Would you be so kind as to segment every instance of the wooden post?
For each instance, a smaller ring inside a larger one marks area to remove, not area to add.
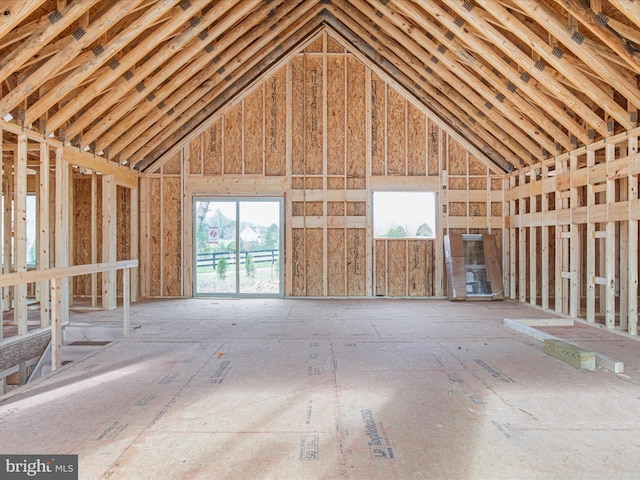
[[[545,214],[549,209],[548,195],[543,187],[541,197],[541,280],[541,305],[543,309],[549,309],[549,226],[546,225]],[[548,177],[548,164],[542,164],[541,179],[544,182]]]
[[[592,150],[587,151],[587,195],[586,193],[587,209],[586,240],[586,320],[591,323],[595,322],[595,301],[596,285],[595,281],[596,269],[596,261],[595,257],[596,251],[595,224],[590,217],[591,215],[591,207],[595,205],[595,196],[594,187],[589,177],[590,168],[595,165],[595,152]]]
[[[532,187],[537,178],[537,169],[530,169],[529,198],[530,205],[529,224],[529,301],[531,305],[537,305],[537,270],[538,266],[537,251],[537,233],[535,225],[534,227],[533,217],[537,210],[537,197],[534,193]]]
[[[519,303],[526,303],[527,286],[527,254],[526,231],[524,226],[524,221],[526,214],[525,187],[525,175],[521,173],[519,176],[519,187],[518,191],[519,199],[519,250],[518,254],[519,262],[519,278],[518,283]]]
[[[627,285],[628,289],[628,306],[627,304],[628,332],[631,335],[638,335],[638,235],[638,219],[639,215],[637,210],[629,208],[628,213],[628,227],[627,231],[628,245],[628,269],[627,273],[628,277]],[[630,206],[633,202],[637,203],[638,199],[638,174],[634,175],[630,173],[627,184],[628,192],[627,196]],[[638,157],[638,135],[629,137],[628,152],[629,168],[630,172],[633,159]]]
[[[106,262],[110,263],[117,261],[116,238],[116,203],[117,187],[114,175],[102,175],[102,262]],[[105,310],[116,308],[117,302],[117,297],[116,272],[112,270],[102,274],[102,305]]]
[[[0,126],[0,188],[2,188],[4,178],[3,174],[3,170],[5,166],[4,158],[3,137],[3,131]],[[4,313],[4,289],[0,287],[0,341],[2,341],[4,333],[3,331]],[[5,380],[5,376],[0,379],[0,395],[4,395]],[[6,263],[5,256],[5,247],[4,242],[0,241],[0,248],[2,251],[2,258]],[[6,203],[7,202],[6,197],[2,200]],[[0,263],[0,273],[2,266]]]
[[[555,231],[555,261],[554,280],[555,290],[554,294],[555,300],[555,311],[558,313],[562,313],[563,295],[563,283],[564,281],[562,277],[563,255],[563,244],[562,233],[563,227],[559,225],[558,221],[556,220]],[[555,203],[556,219],[558,211],[562,210],[563,202],[561,193],[556,187],[555,196]],[[556,178],[563,173],[563,166],[561,161],[555,161],[555,168]]]
[[[611,220],[611,214],[607,212],[605,252],[606,258],[605,276],[606,278],[606,301],[605,324],[609,329],[615,326],[615,260],[615,239],[616,235],[615,228],[615,222]],[[605,147],[605,160],[607,164],[606,195],[606,202],[609,209],[615,202],[615,179],[610,175],[608,165],[615,160],[615,145],[608,143]]]
[[[62,345],[62,319],[64,314],[62,304],[62,300],[64,297],[61,278],[56,278],[51,280],[51,341],[52,351],[51,349],[52,360],[51,364],[54,371],[62,366],[62,357],[61,353]]]
[[[39,208],[37,213],[39,220],[38,224],[39,270],[48,269],[50,266],[50,256],[49,243],[50,231],[49,204],[50,200],[49,175],[50,166],[49,145],[45,142],[40,142],[40,164],[39,187],[39,195],[38,200]],[[49,282],[45,280],[40,283],[40,326],[44,327],[48,326],[50,322],[49,315]]]
[[[27,222],[26,202],[27,192],[27,145],[28,141],[25,133],[18,135],[18,142],[17,155],[15,160],[14,181],[14,228],[15,270],[18,272],[27,272],[26,226]],[[20,283],[15,286],[15,302],[14,319],[18,325],[18,335],[22,335],[26,334],[28,330],[27,317],[27,283]]]
[[[509,297],[514,300],[516,299],[516,288],[517,284],[516,273],[516,256],[517,254],[516,229],[513,225],[513,218],[515,218],[516,210],[515,188],[516,184],[516,175],[512,174],[509,179],[511,190],[511,195],[509,203],[510,205],[510,215],[512,219],[512,222],[510,226],[510,250],[509,285],[510,292]]]
[[[97,175],[95,171],[92,171],[91,176],[91,238],[90,242],[91,254],[91,263],[95,264],[98,262],[97,227],[97,218],[98,220],[97,211],[98,207],[97,188]],[[92,308],[97,308],[98,304],[98,280],[97,273],[91,273],[91,304]]]
[[[131,289],[131,274],[130,276],[131,268],[125,268],[122,275],[123,281],[123,316],[124,336],[128,335],[130,328],[130,311]]]
[[[64,148],[60,147],[56,149],[55,208],[55,267],[65,267],[69,266],[68,256],[69,214],[69,164],[64,157]],[[62,324],[68,323],[68,288],[69,278],[62,278],[60,284],[60,297],[61,307],[60,316]]]
[[[570,274],[569,295],[569,315],[576,318],[578,315],[580,294],[579,287],[580,244],[579,227],[573,218],[573,213],[578,206],[578,191],[574,181],[574,175],[577,170],[577,157],[573,154],[570,158],[570,170],[572,179],[570,189],[570,195],[571,221],[570,226],[569,255],[569,270]]]

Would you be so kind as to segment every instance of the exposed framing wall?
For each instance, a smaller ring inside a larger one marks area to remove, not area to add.
[[[144,220],[145,293],[150,296],[191,295],[193,274],[192,257],[192,200],[194,195],[285,195],[285,294],[289,296],[445,296],[442,237],[449,229],[466,233],[500,232],[503,223],[500,172],[490,169],[479,153],[465,147],[464,140],[449,135],[439,122],[430,118],[429,111],[383,73],[352,51],[338,36],[326,29],[305,43],[302,47],[245,90],[244,94],[223,108],[177,153],[159,164],[143,181],[142,213]],[[375,240],[372,235],[371,198],[375,190],[413,190],[437,192],[439,201],[438,225],[433,226],[438,239]]]
[[[582,317],[591,322],[600,322],[610,328],[619,328],[637,336],[638,312],[638,220],[640,216],[640,202],[638,198],[638,175],[640,171],[640,155],[638,151],[640,128],[576,150],[505,177],[505,205],[508,209],[505,225],[509,240],[504,242],[509,258],[504,263],[509,272],[507,288],[510,297],[575,317]]]

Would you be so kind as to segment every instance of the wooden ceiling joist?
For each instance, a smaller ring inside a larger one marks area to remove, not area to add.
[[[218,112],[324,25],[347,48],[421,105],[425,112],[462,139],[489,165],[505,171],[536,163],[563,152],[635,127],[640,106],[640,9],[629,0],[387,0],[129,0],[18,0],[8,3],[0,30],[0,118],[12,119],[13,125],[97,152],[103,151],[143,170],[175,151],[193,131],[204,127]]]

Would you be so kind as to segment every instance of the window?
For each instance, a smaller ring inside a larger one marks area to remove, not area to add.
[[[432,192],[373,192],[373,215],[374,237],[379,238],[435,238],[436,226],[436,194]]]

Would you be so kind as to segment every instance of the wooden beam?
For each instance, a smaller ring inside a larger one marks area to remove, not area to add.
[[[109,29],[111,25],[115,24],[125,16],[130,8],[144,0],[129,0],[125,2],[114,2],[109,10],[97,17],[95,21],[82,35],[79,39],[71,42],[32,72],[23,82],[19,84],[0,100],[0,117],[3,117],[34,91],[35,91],[65,65],[75,58],[82,50],[92,44],[99,36],[104,34]],[[76,36],[80,36],[79,30],[75,30]]]
[[[495,0],[481,2],[482,7],[493,15],[501,24],[512,32],[540,55],[542,59],[564,76],[578,90],[582,92],[611,115],[623,126],[627,129],[634,128],[629,119],[628,112],[619,106],[612,97],[602,90],[598,84],[585,75],[569,61],[565,57],[559,58],[557,54],[558,46],[552,47],[510,13]],[[547,148],[550,152],[554,150]]]
[[[637,7],[634,3],[627,0],[608,0],[610,4],[611,4],[621,12],[625,14],[628,19],[633,23],[640,29],[640,14]]]
[[[98,151],[106,148],[145,116],[141,112],[148,112],[165,100],[168,95],[183,85],[193,76],[211,64],[217,53],[223,51],[236,40],[241,40],[239,31],[233,31],[232,35],[222,35],[228,28],[244,18],[243,23],[244,28],[249,28],[253,21],[260,23],[265,19],[272,7],[266,4],[253,14],[247,17],[248,12],[255,6],[250,2],[243,2],[225,14],[208,32],[207,38],[220,38],[215,44],[216,48],[209,53],[204,49],[208,46],[200,39],[196,37],[183,47],[180,55],[174,55],[154,74],[150,75],[157,67],[156,55],[144,64],[136,68],[136,76],[145,77],[144,83],[145,89],[141,91],[134,91],[112,109],[105,116],[83,133],[84,142],[96,141]],[[96,111],[106,111],[107,107],[116,103],[113,99],[102,99],[95,104]],[[81,128],[87,124],[87,120],[82,120],[76,128]],[[173,53],[172,45],[168,44],[165,48]],[[75,131],[76,127],[73,123],[70,130]],[[149,92],[153,92],[153,98],[149,98]]]
[[[69,182],[70,184],[69,163],[65,157],[65,150],[61,147],[56,149],[55,178],[55,265],[57,268],[68,267],[69,263],[68,247],[69,225],[70,220],[69,213]],[[62,323],[68,323],[68,279],[62,278],[60,285],[60,295]],[[51,322],[54,322],[53,310]],[[52,296],[53,294],[53,283],[52,285]]]
[[[27,137],[24,135],[18,135],[18,149],[15,161],[15,165],[13,178],[14,184],[14,196],[13,200],[14,220],[13,226],[14,230],[14,250],[15,256],[14,260],[15,270],[18,272],[23,272],[27,270],[27,240],[26,236],[27,218],[26,204],[27,190]],[[18,335],[22,335],[26,334],[28,329],[27,322],[27,284],[15,286],[15,296],[14,319],[18,326]]]
[[[556,0],[556,2],[564,7],[570,14],[574,16],[590,31],[628,63],[632,71],[640,71],[640,55],[637,49],[631,45],[617,32],[612,28],[606,24],[606,19],[602,17],[602,12],[598,15],[590,9],[588,4],[583,0]]]
[[[108,263],[114,263],[117,259],[116,231],[117,223],[116,217],[117,213],[116,203],[117,193],[117,186],[113,175],[102,175],[102,261]],[[106,310],[116,308],[117,292],[116,275],[115,271],[110,271],[102,274],[102,307]]]
[[[548,10],[538,2],[525,1],[517,3],[529,16],[540,24],[554,37],[584,62],[606,82],[611,85],[623,95],[637,108],[640,108],[640,97],[638,93],[637,86],[632,84],[629,80],[619,73],[619,69],[613,66],[598,53],[593,50],[580,34],[574,36],[574,31],[569,30]]]
[[[464,0],[444,0],[444,2],[473,28],[478,30],[490,40],[492,44],[510,58],[533,78],[539,81],[538,90],[542,85],[555,98],[562,102],[566,109],[575,112],[603,136],[608,136],[606,122],[601,118],[589,107],[576,97],[543,68],[538,68],[535,61],[527,56],[514,44],[499,31],[482,18],[481,12],[467,9],[463,6]],[[573,119],[562,108],[554,107],[558,111],[556,115],[559,121],[567,126],[569,131],[571,132],[584,143],[589,143],[586,129]],[[542,106],[550,110],[552,104],[548,101],[543,101]],[[529,85],[520,78],[518,83],[522,89],[522,84]],[[469,34],[465,33],[466,40],[470,38]],[[461,32],[459,26],[454,32]]]
[[[85,105],[97,97],[107,89],[114,86],[127,88],[122,81],[116,81],[122,76],[142,58],[176,30],[182,26],[187,19],[193,16],[194,12],[204,7],[206,2],[202,0],[193,0],[190,7],[185,10],[177,7],[171,13],[171,18],[156,29],[152,31],[134,48],[119,59],[116,68],[101,75],[83,89],[82,93],[76,97],[71,99],[67,103],[48,119],[47,123],[49,131],[57,129],[73,116]],[[83,127],[95,120],[95,115],[83,115],[75,120],[68,134],[74,136],[81,132]],[[111,88],[109,98],[106,102],[117,102],[127,90],[123,91],[118,88]],[[128,87],[135,87],[136,82],[132,82]]]
[[[45,0],[23,0],[21,1],[9,3],[3,6],[3,12],[8,12],[3,15],[3,20],[0,24],[0,39],[10,32],[32,13],[45,3]]]
[[[628,214],[629,215],[627,232],[628,238],[628,273],[627,287],[628,303],[627,307],[628,329],[628,334],[633,335],[638,335],[638,212],[632,213],[632,209],[629,209]],[[637,202],[639,197],[638,190],[638,175],[629,174],[627,185],[628,192],[627,195],[629,201]],[[639,154],[638,145],[638,136],[630,136],[628,144],[628,157],[630,163],[632,158],[637,158]]]
[[[38,246],[39,250],[38,263],[38,269],[48,269],[50,266],[50,252],[49,248],[51,231],[50,230],[49,206],[50,202],[50,162],[49,145],[45,142],[40,142],[40,182],[38,196],[39,207],[37,212],[38,218]],[[49,297],[50,291],[49,281],[44,281],[40,283],[40,327],[47,327],[50,323]]]
[[[25,116],[25,124],[29,125],[34,122],[69,93],[74,88],[81,83],[111,57],[124,48],[166,12],[180,0],[160,0],[152,6],[141,16],[133,22],[102,47],[102,52],[97,55],[92,54],[90,58],[77,67],[74,71],[67,75],[54,87],[41,96],[38,101],[27,109]],[[110,99],[113,95],[107,95]]]
[[[480,120],[488,118],[507,134],[506,145],[528,164],[531,162],[530,158],[531,152],[542,151],[535,140],[526,135],[525,131],[531,132],[537,130],[527,119],[517,113],[502,102],[496,100],[495,93],[476,78],[467,70],[459,67],[458,63],[450,59],[451,53],[439,51],[437,45],[415,28],[408,28],[410,34],[400,27],[407,23],[398,20],[397,15],[391,15],[391,9],[379,4],[376,10],[361,2],[357,3],[358,8],[351,7],[347,1],[338,0],[333,4],[347,14],[343,21],[348,22],[348,18],[356,20],[365,28],[373,28],[373,25],[378,25],[385,36],[377,36],[375,42],[385,45],[418,74],[423,76],[425,64],[435,72],[423,80],[418,76],[417,82],[430,83],[461,105],[469,102],[482,114],[477,116]],[[553,143],[549,140],[546,147],[552,148]],[[367,21],[361,18],[362,13],[366,15]],[[392,38],[399,43],[388,41]],[[495,137],[496,131],[491,131]]]

